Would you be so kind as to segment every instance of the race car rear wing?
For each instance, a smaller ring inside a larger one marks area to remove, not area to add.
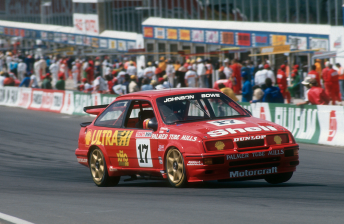
[[[106,109],[105,108],[110,104],[104,104],[104,105],[88,106],[83,108],[84,112],[88,113],[89,114],[97,115],[97,116],[102,112]]]

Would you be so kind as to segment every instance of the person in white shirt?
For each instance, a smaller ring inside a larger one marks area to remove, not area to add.
[[[192,65],[188,66],[188,70],[185,74],[185,83],[186,87],[197,87],[197,79],[198,77],[196,72],[192,70],[192,66],[190,66]]]
[[[89,93],[92,92],[93,88],[93,86],[92,85],[88,83],[86,78],[83,78],[84,86],[84,91],[85,93]]]
[[[105,69],[105,74],[104,72],[105,76],[102,77],[111,76],[112,74],[112,70],[113,68],[111,64],[109,63],[108,63]]]
[[[131,75],[135,75],[136,76],[137,69],[136,68],[134,65],[133,61],[130,61],[129,65],[127,69],[127,73],[131,76]]]
[[[20,81],[22,81],[26,72],[27,67],[26,63],[25,63],[20,59],[19,58],[18,68],[17,66],[18,77]]]
[[[230,79],[232,76],[233,71],[230,67],[230,64],[229,59],[225,59],[224,62],[224,68],[223,72],[226,76],[227,79]]]
[[[173,88],[174,84],[174,80],[175,74],[174,64],[173,66],[172,62],[170,58],[168,61],[167,67],[166,65],[166,70],[165,70],[168,80],[168,81],[172,86]]]
[[[77,81],[79,70],[78,72],[78,68],[75,61],[73,62],[72,63],[72,71],[71,69],[74,85],[74,87],[77,88],[78,84],[78,79]]]
[[[123,84],[125,81],[125,76],[127,73],[123,70],[121,71],[117,74],[117,79],[119,84]]]
[[[94,79],[93,83],[94,91],[95,92],[97,92],[104,93],[108,91],[108,87],[107,83],[100,74]]]
[[[151,65],[153,64],[150,62],[149,63],[148,61],[147,66],[144,70],[144,77],[145,77],[151,80],[155,75],[155,67]]]
[[[121,84],[118,84],[113,86],[113,91],[116,93],[114,94],[122,95],[127,94],[127,90],[126,86]]]
[[[164,81],[162,85],[165,87],[163,88],[173,88],[173,84],[171,82],[170,84],[169,77],[165,74],[163,77]]]
[[[266,72],[263,72],[263,67],[264,67],[261,63],[258,67],[259,70],[256,72],[255,77],[255,85],[257,85],[261,87],[263,85],[265,85],[265,81],[267,77],[267,76]]]
[[[36,76],[36,81],[39,82],[42,80],[40,78],[41,74],[41,69],[40,60],[41,59],[37,58],[34,64],[34,73]]]
[[[82,76],[85,77],[87,76],[86,73],[87,75],[86,70],[88,69],[89,65],[88,61],[85,59],[83,59],[82,70]]]
[[[106,70],[108,66],[109,62],[108,57],[106,56],[104,56],[104,59],[102,63],[102,75],[104,78],[106,74]]]
[[[33,73],[30,77],[30,82],[29,86],[32,88],[39,88],[39,87],[36,75],[34,74]]]
[[[276,82],[276,79],[274,74],[273,71],[272,72],[269,64],[265,64],[264,67],[264,69],[262,71],[266,73],[266,77],[271,79],[272,81],[272,85],[274,86]]]
[[[40,67],[41,71],[40,72],[42,76],[45,76],[46,72],[47,65],[46,60],[42,57],[41,56],[39,63],[40,61]]]
[[[10,51],[6,52],[6,61],[7,69],[9,72],[10,64],[11,63],[13,59],[12,54],[12,52],[8,52]]]
[[[59,68],[57,64],[57,62],[53,62],[49,67],[50,72],[52,76],[52,86],[56,86],[55,85],[58,79],[58,74]]]
[[[203,88],[209,88],[209,84],[208,79],[206,73],[206,69],[202,59],[200,58],[198,58],[197,61],[197,68],[196,72],[200,80],[200,87]]]

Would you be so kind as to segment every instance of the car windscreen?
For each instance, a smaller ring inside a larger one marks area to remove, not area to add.
[[[158,98],[157,103],[161,116],[165,123],[170,124],[178,122],[185,122],[198,120],[211,119],[226,118],[242,116],[249,116],[247,112],[241,107],[228,97],[222,93],[214,92],[206,92],[204,93],[196,93],[181,95],[176,95]]]

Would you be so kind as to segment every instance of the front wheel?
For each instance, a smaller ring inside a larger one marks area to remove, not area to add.
[[[173,148],[168,151],[166,158],[166,167],[168,180],[172,187],[183,187],[185,186],[187,181],[185,171],[185,169],[183,157],[179,150],[175,148]]]
[[[293,177],[293,172],[288,172],[290,173],[286,173],[276,174],[270,175],[266,178],[265,179],[268,183],[273,184],[277,184],[286,182],[291,179],[292,175]]]
[[[90,170],[94,183],[99,187],[109,186],[113,186],[117,185],[120,179],[120,176],[116,177],[110,177],[108,174],[106,163],[103,154],[99,148],[96,148],[91,151],[89,160]]]

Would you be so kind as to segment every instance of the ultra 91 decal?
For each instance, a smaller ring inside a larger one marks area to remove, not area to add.
[[[151,155],[151,152],[150,139],[136,139],[136,149],[138,161],[139,167],[153,167]]]

